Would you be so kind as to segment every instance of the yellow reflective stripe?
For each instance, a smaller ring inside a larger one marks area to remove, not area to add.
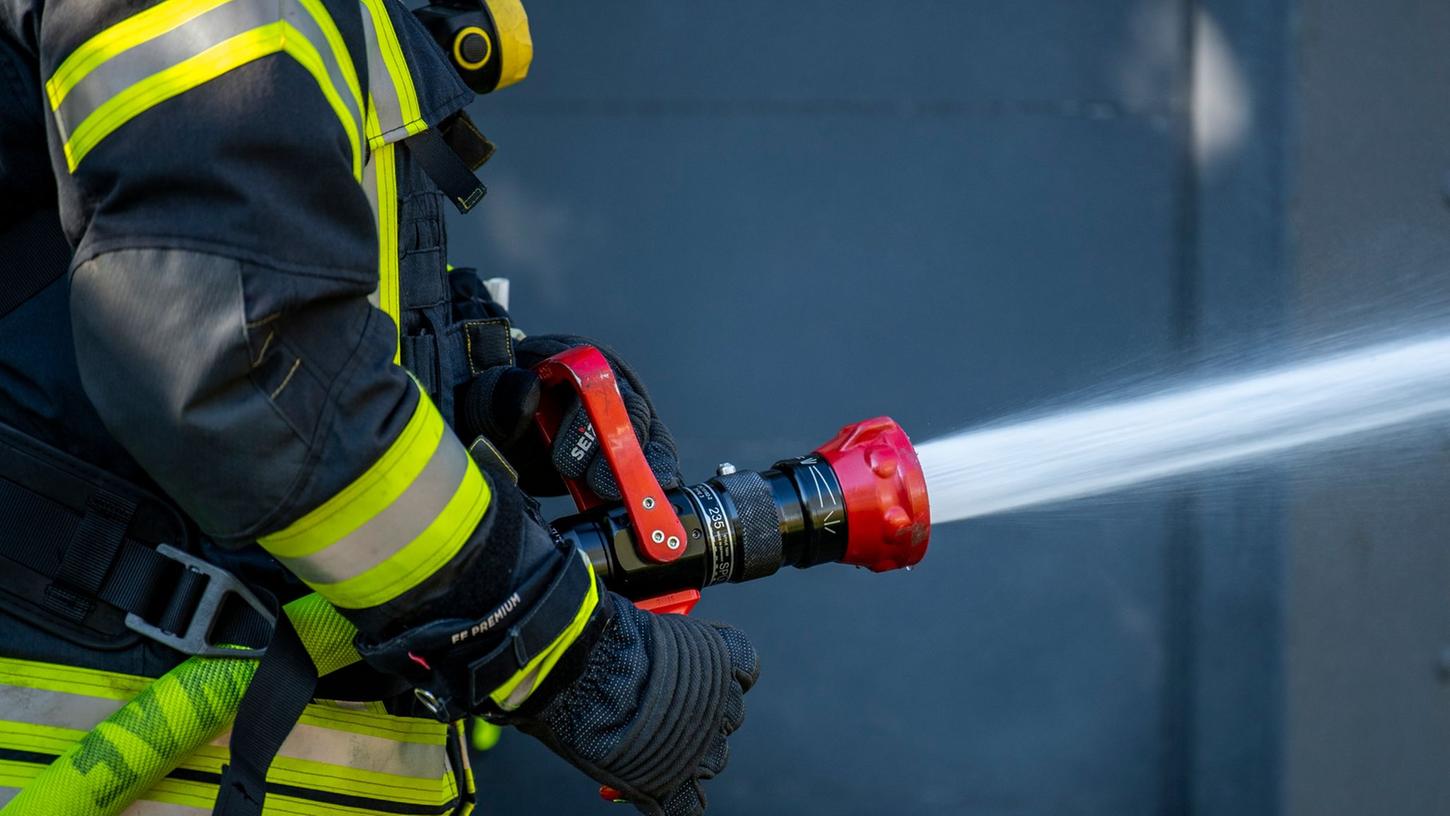
[[[150,108],[261,57],[280,52],[288,54],[310,73],[348,136],[354,178],[361,178],[363,159],[363,96],[356,70],[343,37],[320,0],[166,0],[93,36],[69,55],[45,85],[69,169],[73,172],[86,155],[115,130]]]
[[[108,135],[123,124],[153,106],[213,79],[228,71],[278,50],[280,46],[280,23],[274,23],[230,38],[194,56],[139,82],[108,100],[75,127],[63,146],[69,169],[73,172],[86,154]]]
[[[470,753],[466,748],[458,753],[461,761],[465,786],[465,791],[471,798],[476,792],[476,780],[471,766]],[[456,738],[460,746],[469,746],[464,719],[453,722]],[[466,814],[471,812],[471,802],[462,813]]]
[[[328,703],[316,703],[306,709],[300,722],[339,731],[387,739],[396,742],[425,745],[445,745],[447,738],[446,727],[434,720],[390,715],[384,712],[345,710]]]
[[[418,767],[399,770],[379,769],[377,759],[360,752],[352,761],[321,761],[294,756],[298,747],[293,743],[273,760],[266,777],[269,782],[318,791],[370,797],[387,801],[436,806],[450,802],[458,796],[458,788],[446,750],[438,745],[429,756],[405,757],[390,764],[396,766],[410,764]],[[199,748],[179,763],[178,768],[208,774],[220,774],[224,765],[230,762],[228,748],[213,744]],[[349,746],[339,743],[334,750],[345,754]],[[416,749],[421,746],[396,745],[400,750]],[[221,738],[223,742],[231,736],[228,731]]]
[[[0,684],[126,701],[130,700],[151,683],[150,679],[112,672],[0,657]]]
[[[70,90],[94,68],[118,54],[176,28],[230,0],[170,0],[139,13],[101,32],[84,43],[66,58],[46,83],[46,90],[52,109],[58,107]]]
[[[419,391],[413,413],[397,438],[376,462],[354,481],[325,502],[281,531],[261,538],[259,543],[271,554],[280,558],[300,558],[319,551],[359,529],[403,494],[429,461],[443,437],[445,428],[441,416],[426,395]]]
[[[448,562],[461,550],[486,510],[491,497],[486,481],[420,388],[413,414],[395,441],[371,467],[340,492],[283,530],[262,538],[259,543],[333,604],[343,608],[362,608],[381,604],[413,588]]]
[[[63,146],[69,170],[73,172],[88,152],[119,127],[154,106],[203,84],[247,63],[279,51],[289,54],[313,76],[344,129],[351,145],[354,178],[361,178],[362,157],[357,124],[334,86],[319,51],[287,21],[278,21],[229,38],[193,56],[138,82],[100,105],[73,129]]]
[[[394,351],[394,364],[401,364],[401,325],[399,233],[395,146],[390,143],[377,148],[373,154],[373,159],[377,193],[377,215],[379,246],[379,308],[393,320],[398,339]]]
[[[371,798],[384,802],[442,809],[458,800],[460,789],[446,745],[450,725],[434,721],[347,710],[334,703],[313,703],[306,707],[301,724],[291,732],[268,771],[268,781],[309,791]],[[66,755],[93,730],[105,730],[108,749],[145,772],[145,752],[159,750],[154,741],[186,740],[183,732],[192,726],[171,704],[162,704],[168,711],[153,709],[144,722],[131,717],[117,732],[114,722],[98,726],[101,711],[70,711],[62,698],[42,708],[25,712],[0,711],[13,719],[0,720],[0,750],[31,752],[45,759],[0,763],[0,790],[0,794],[14,796],[49,764],[50,756]],[[218,775],[229,758],[225,734],[186,752],[175,768]],[[169,787],[165,781],[146,791],[144,800],[208,808],[216,787]],[[354,723],[307,725],[309,720],[329,720],[336,715],[357,715],[382,727],[392,722],[397,728],[377,727],[368,730],[400,733],[406,738],[365,736],[355,733]],[[113,767],[103,761],[89,771],[86,763],[67,765],[84,774],[86,792],[105,790]],[[81,728],[14,721],[15,714],[47,715],[67,721],[90,718]],[[318,813],[318,801],[300,795],[278,812]],[[30,676],[71,668],[33,662],[18,674]],[[58,692],[40,692],[81,702],[94,698]],[[328,805],[327,812],[375,812],[368,807],[333,809]],[[151,683],[149,679],[124,675],[137,684]],[[124,816],[141,811],[126,810]],[[31,692],[27,687],[9,687]]]
[[[405,128],[408,136],[427,128],[421,118],[421,107],[400,41],[383,0],[363,0],[373,24],[378,49],[387,74],[386,78],[395,90],[400,110],[401,123],[384,122],[382,132],[386,132],[400,126]],[[370,82],[383,81],[382,77],[370,77]]]
[[[61,754],[84,735],[89,728],[84,730],[60,726],[0,721],[0,746],[6,749],[56,755]]]
[[[322,32],[334,59],[341,68],[345,82],[358,111],[363,111],[363,95],[351,54],[338,28],[330,15],[318,0],[297,0]]]
[[[481,520],[491,500],[489,488],[472,459],[467,457],[464,479],[445,508],[419,536],[404,545],[391,557],[355,577],[337,583],[312,585],[314,589],[339,607],[354,609],[380,605],[415,587],[450,561],[462,548]],[[452,445],[460,445],[451,435],[446,442]]]
[[[285,22],[282,25],[284,50],[312,74],[320,89],[344,128],[352,154],[352,173],[355,180],[361,180],[363,159],[358,125],[346,107],[333,83],[329,77],[321,56],[314,46],[293,27]],[[355,77],[351,82],[356,87]]]
[[[567,649],[579,636],[599,602],[598,584],[592,563],[580,551],[579,556],[587,566],[589,573],[589,591],[569,626],[554,639],[548,647],[535,657],[510,679],[490,694],[490,698],[503,709],[512,710],[523,704],[531,693],[542,684]]]

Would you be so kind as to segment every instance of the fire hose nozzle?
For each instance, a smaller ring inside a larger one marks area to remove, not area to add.
[[[637,521],[631,518],[627,504],[598,505],[552,523],[562,538],[587,554],[607,587],[657,612],[688,611],[704,587],[722,583],[739,583],[769,576],[784,566],[803,568],[829,563],[847,563],[880,572],[913,566],[923,558],[929,541],[930,520],[925,478],[907,435],[892,419],[880,417],[848,426],[811,454],[781,461],[763,472],[721,467],[708,481],[665,492],[667,505],[683,526],[685,543],[677,557],[669,561],[655,560],[641,544]]]
[[[596,430],[604,456],[619,482],[624,501],[607,505],[576,480],[565,482],[582,513],[552,522],[561,540],[584,552],[608,588],[657,613],[690,613],[703,587],[726,582],[743,582],[774,574],[783,564],[803,568],[831,562],[849,563],[880,572],[916,565],[926,553],[930,523],[925,477],[909,438],[896,422],[884,416],[849,425],[812,454],[782,461],[764,472],[742,471],[725,462],[706,483],[665,491],[651,471],[632,428],[608,362],[597,349],[576,346],[539,364],[535,369],[544,388],[535,420],[546,444],[557,435],[566,392],[576,395]],[[620,801],[619,792],[607,787],[600,790],[605,800]]]
[[[902,428],[889,417],[878,417],[846,426],[833,438],[815,452],[829,464],[842,488],[848,532],[846,551],[840,561],[880,572],[913,566],[923,558],[927,549],[930,529],[930,515],[925,477],[911,442]]]

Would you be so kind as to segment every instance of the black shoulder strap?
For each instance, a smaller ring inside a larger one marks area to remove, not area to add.
[[[5,270],[0,276],[0,319],[66,274],[73,253],[63,233],[57,211],[40,210],[0,229],[0,268]]]

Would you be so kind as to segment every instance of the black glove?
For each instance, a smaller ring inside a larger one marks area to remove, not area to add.
[[[733,628],[705,623],[681,615],[657,615],[639,610],[620,596],[610,594],[614,615],[596,646],[581,677],[536,714],[514,719],[517,725],[592,778],[620,791],[643,812],[655,816],[693,816],[704,812],[706,801],[699,783],[722,773],[728,758],[727,738],[743,721],[743,694],[751,688],[759,673],[758,656],[744,635]]]
[[[593,579],[581,553],[561,541],[535,517],[533,505],[501,471],[481,462],[492,489],[492,503],[479,531],[485,544],[467,555],[459,575],[440,596],[398,613],[392,622],[361,626],[355,645],[370,667],[406,679],[419,693],[421,704],[443,722],[471,713],[518,726],[596,780],[616,788],[648,814],[682,816],[703,813],[704,799],[697,784],[722,772],[727,758],[726,736],[739,727],[743,717],[742,697],[758,675],[758,659],[746,638],[736,630],[675,615],[659,616],[640,610]],[[528,696],[507,701],[518,706],[506,711],[492,698],[535,657],[550,649],[587,606],[591,588],[599,600],[547,676]]]
[[[630,368],[612,351],[586,338],[564,335],[539,335],[514,341],[515,366],[500,366],[483,371],[462,389],[458,399],[458,427],[465,440],[485,435],[519,472],[519,484],[531,495],[561,495],[565,490],[560,478],[583,479],[591,491],[605,500],[619,500],[620,490],[582,405],[575,398],[566,410],[552,447],[546,450],[532,421],[539,404],[540,382],[531,369],[544,359],[579,345],[593,345],[603,353],[613,369],[625,407],[649,465],[663,488],[670,489],[681,485],[677,451],[671,433],[657,417],[644,386]]]

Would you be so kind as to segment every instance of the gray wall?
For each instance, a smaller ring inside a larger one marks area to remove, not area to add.
[[[1286,0],[1172,0],[732,3],[530,1],[537,60],[527,83],[476,104],[473,116],[501,149],[484,174],[491,196],[452,228],[453,258],[514,279],[514,313],[529,331],[566,330],[604,338],[636,362],[680,442],[687,476],[703,478],[718,460],[754,467],[812,448],[845,422],[890,413],[919,440],[1114,384],[1217,366],[1225,349],[1273,358],[1317,289],[1296,267],[1317,247],[1331,255],[1342,211],[1329,203],[1292,210],[1299,186],[1333,185],[1356,100],[1335,97],[1351,41],[1303,45],[1313,19],[1347,39],[1373,22],[1391,52],[1426,0],[1383,15]],[[726,775],[708,786],[716,814],[1214,814],[1443,812],[1450,803],[1440,780],[1409,809],[1376,809],[1387,788],[1366,787],[1348,810],[1322,777],[1353,787],[1360,754],[1305,745],[1396,715],[1402,723],[1423,701],[1387,701],[1358,719],[1333,717],[1353,689],[1315,678],[1333,638],[1315,622],[1335,600],[1336,575],[1308,576],[1302,534],[1319,515],[1273,471],[1224,485],[1198,481],[1098,502],[940,527],[920,570],[882,576],[828,568],[710,592],[698,612],[743,626],[761,649],[765,667]],[[489,809],[618,814],[596,800],[592,785],[525,738],[512,734],[477,763]],[[1410,105],[1377,108],[1383,126],[1408,139],[1449,64],[1428,24],[1414,40],[1425,56]],[[1408,168],[1358,209],[1395,225],[1394,195],[1407,184],[1434,185],[1443,166]],[[1445,759],[1443,726],[1414,744],[1421,772],[1402,771],[1396,786],[1429,779],[1428,764]],[[1395,691],[1396,670],[1381,664],[1367,643],[1353,665],[1378,696]],[[1444,564],[1420,579],[1419,609],[1443,626]],[[1364,72],[1355,86],[1367,97],[1403,77]],[[1425,541],[1426,513],[1402,517],[1400,536]],[[1414,652],[1417,689],[1433,681],[1432,653]],[[1419,137],[1423,165],[1450,143]],[[1367,184],[1380,157],[1358,145]],[[1396,619],[1423,647],[1429,629]],[[1306,81],[1326,97],[1301,101]],[[1427,237],[1421,259],[1445,251]],[[1318,133],[1301,153],[1298,132]]]
[[[1361,475],[1352,483],[1322,480],[1294,486],[1291,496],[1291,541],[1286,608],[1287,719],[1285,726],[1287,811],[1300,816],[1344,813],[1438,814],[1450,812],[1450,711],[1447,702],[1450,632],[1450,507],[1445,487],[1450,481],[1450,433],[1439,427],[1374,451],[1343,456],[1336,464]],[[1450,82],[1450,5],[1402,0],[1370,4],[1336,0],[1303,0],[1298,59],[1300,124],[1296,162],[1296,197],[1292,214],[1296,331],[1305,338],[1331,336],[1353,326],[1407,333],[1443,325],[1450,312],[1450,224],[1442,184],[1450,167],[1450,108],[1444,90]]]

